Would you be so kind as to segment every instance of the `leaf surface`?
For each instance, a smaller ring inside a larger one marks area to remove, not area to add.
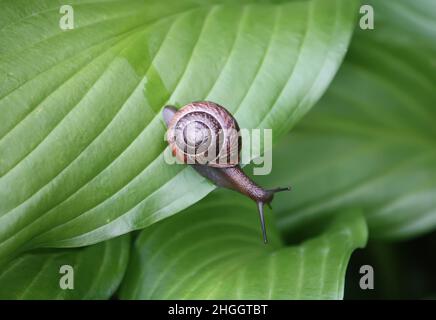
[[[125,299],[341,299],[343,295],[346,266],[353,250],[365,245],[367,235],[366,224],[362,215],[354,211],[344,212],[328,225],[319,235],[298,245],[287,247],[283,246],[273,222],[269,220],[272,216],[267,214],[269,244],[264,246],[254,203],[233,192],[217,192],[182,213],[155,224],[143,230],[135,242],[127,274],[120,291],[120,298]]]
[[[59,27],[59,2],[50,0],[6,1],[0,3],[0,259],[23,250],[44,246],[78,246],[94,243],[147,226],[177,212],[199,200],[214,188],[190,168],[166,164],[163,157],[165,128],[161,115],[161,108],[168,103],[180,106],[192,101],[206,99],[222,104],[230,110],[243,128],[272,128],[274,140],[289,130],[310,108],[325,90],[336,71],[348,46],[357,11],[356,1],[333,0],[283,1],[169,1],[69,1],[74,10],[74,30],[63,31]]]
[[[47,249],[29,252],[13,260],[7,265],[0,269],[0,299],[13,300],[31,300],[36,299],[40,300],[93,299],[106,299],[110,298],[119,285],[122,279],[127,266],[130,246],[130,236],[121,237],[83,248],[67,249]]]

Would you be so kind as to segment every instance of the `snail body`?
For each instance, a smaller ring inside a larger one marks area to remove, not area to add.
[[[172,106],[165,106],[162,114],[168,128],[167,139],[174,156],[182,162],[190,165],[200,174],[213,182],[216,186],[236,191],[252,199],[257,203],[261,224],[264,243],[267,243],[267,239],[263,208],[265,204],[269,205],[273,201],[274,193],[291,189],[287,187],[268,190],[259,186],[244,173],[239,165],[239,156],[241,149],[241,141],[238,123],[230,113],[223,107],[215,103],[207,101],[192,102],[178,110]]]

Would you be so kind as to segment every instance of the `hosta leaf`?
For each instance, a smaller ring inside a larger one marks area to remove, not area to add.
[[[165,103],[181,105],[194,100],[208,99],[224,105],[234,113],[242,128],[273,128],[275,139],[290,128],[317,100],[331,80],[347,48],[357,11],[356,1],[343,0],[271,1],[135,1],[69,1],[74,10],[75,29],[63,32],[59,27],[59,2],[47,0],[19,1],[1,1],[0,8],[0,115],[0,259],[20,250],[43,246],[76,246],[98,242],[148,225],[177,212],[205,196],[214,187],[188,167],[166,165],[163,157],[165,128],[160,112]]]
[[[0,299],[90,299],[107,299],[111,297],[121,281],[127,266],[130,246],[130,236],[124,236],[91,246],[74,249],[46,249],[24,254],[13,260],[7,265],[0,269]]]
[[[272,222],[268,220],[270,243],[264,246],[261,236],[259,223],[256,214],[255,206],[251,201],[230,192],[218,192],[178,215],[165,220],[145,229],[136,240],[129,265],[127,274],[120,291],[120,297],[124,299],[340,299],[343,295],[345,270],[351,253],[354,249],[365,245],[367,234],[365,220],[360,214],[353,212],[344,213],[326,226],[321,234],[296,246],[284,247]]]
[[[273,153],[274,168],[271,176],[258,179],[263,183],[289,183],[295,187],[290,199],[278,198],[274,206],[279,213],[279,225],[291,235],[306,228],[330,212],[349,207],[361,207],[365,209],[371,236],[386,238],[409,237],[434,229],[436,225],[436,125],[436,89],[436,46],[433,38],[428,38],[426,30],[436,28],[436,3],[429,1],[372,1],[378,19],[374,31],[361,31],[356,34],[345,62],[325,96],[319,104]],[[421,28],[409,29],[409,25],[405,23],[405,28],[397,28],[390,41],[386,33],[399,23],[397,19],[407,16],[408,21],[419,21]]]

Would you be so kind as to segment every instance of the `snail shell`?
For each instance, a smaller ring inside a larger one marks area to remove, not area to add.
[[[239,132],[240,129],[234,117],[223,107],[215,103],[207,101],[192,102],[176,112],[168,124],[167,140],[172,150],[173,155],[180,161],[187,164],[199,164],[219,168],[226,168],[238,165],[240,156],[241,146],[241,138]]]

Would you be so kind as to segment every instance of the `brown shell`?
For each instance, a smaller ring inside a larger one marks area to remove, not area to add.
[[[239,162],[239,154],[241,150],[241,139],[239,133],[239,127],[233,116],[223,107],[215,103],[207,101],[200,101],[191,103],[181,108],[173,117],[168,127],[167,135],[167,139],[174,156],[184,163],[191,164],[201,164],[218,168],[235,167]]]

